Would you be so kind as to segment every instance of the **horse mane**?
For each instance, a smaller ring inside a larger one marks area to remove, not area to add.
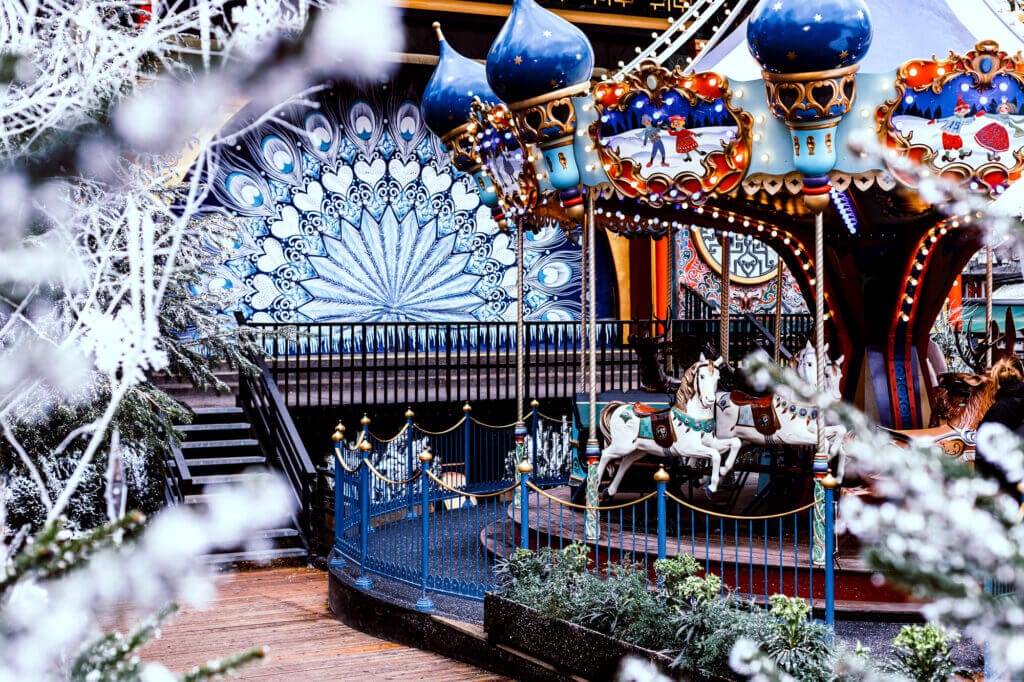
[[[697,362],[688,367],[683,374],[679,388],[677,390],[675,399],[677,408],[683,409],[694,395],[694,390],[693,386],[695,377],[700,365],[705,363]]]
[[[1024,366],[1019,358],[1014,356],[1000,358],[983,377],[983,379],[970,394],[962,411],[949,420],[949,424],[957,428],[977,428],[985,414],[995,402],[997,392],[1003,386],[1024,381]]]

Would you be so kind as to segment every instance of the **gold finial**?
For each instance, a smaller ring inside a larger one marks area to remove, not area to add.
[[[433,29],[434,29],[439,41],[444,42],[445,38],[443,33],[441,29],[441,23],[435,20],[432,24]]]
[[[370,452],[373,448],[372,444],[366,439],[361,439],[357,448],[361,451],[365,453]]]
[[[539,407],[540,403],[536,399],[532,399],[530,403],[531,408],[536,409]]]
[[[331,436],[332,440],[336,443],[343,441],[344,436],[342,431],[336,429]]]
[[[404,415],[406,419],[410,420],[414,418],[414,413],[410,406],[406,411]]]
[[[667,483],[670,479],[670,475],[667,473],[663,466],[659,466],[659,470],[654,474],[654,478],[655,482],[660,483],[664,482]]]
[[[517,466],[517,470],[522,474],[528,474],[532,472],[533,468],[531,463],[527,459],[523,459]]]
[[[832,475],[831,471],[827,471],[826,475],[822,480],[823,487],[830,489],[834,489],[838,487],[839,483],[836,478]]]
[[[473,410],[471,406],[468,402],[463,405],[462,410],[463,412],[467,414]]]
[[[430,452],[429,445],[423,449],[423,451],[417,456],[421,462],[428,463],[432,461],[433,457],[432,453]]]
[[[364,413],[364,416],[361,418],[360,423],[364,427],[370,425],[371,421],[367,414]]]

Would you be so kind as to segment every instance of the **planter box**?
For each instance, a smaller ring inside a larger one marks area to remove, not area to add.
[[[512,648],[548,663],[566,675],[575,675],[592,680],[613,680],[622,658],[630,655],[654,662],[665,674],[671,674],[668,667],[674,657],[634,645],[570,622],[549,617],[536,610],[493,593],[487,593],[484,602],[484,628],[491,643]],[[674,676],[684,675],[681,679],[691,679],[682,671],[677,671]]]

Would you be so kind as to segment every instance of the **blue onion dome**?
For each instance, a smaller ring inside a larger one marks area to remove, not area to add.
[[[440,24],[435,21],[434,26],[440,42],[440,54],[438,63],[425,89],[421,102],[421,111],[426,124],[437,136],[442,137],[468,122],[472,112],[471,107],[475,97],[486,103],[494,104],[499,101],[489,85],[484,66],[462,55],[449,45],[440,29]]]
[[[762,0],[752,13],[747,24],[747,40],[751,53],[765,71],[777,73],[797,73],[827,71],[856,64],[862,59],[871,44],[872,32],[869,10],[865,0]]]
[[[533,0],[514,0],[510,15],[491,47],[488,55],[486,69],[488,81],[496,94],[504,101],[511,104],[528,100],[550,92],[589,82],[594,66],[594,53],[590,42],[584,33],[574,25],[540,6]]]

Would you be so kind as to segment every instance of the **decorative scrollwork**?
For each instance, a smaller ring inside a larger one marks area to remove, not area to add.
[[[786,74],[764,73],[768,103],[776,117],[790,123],[802,123],[840,117],[848,112],[856,95],[856,82],[855,75],[858,65],[818,73]]]
[[[606,173],[619,194],[642,200],[655,207],[685,200],[701,200],[714,193],[725,194],[737,189],[750,165],[752,116],[731,103],[732,94],[726,77],[710,72],[685,75],[680,68],[670,71],[653,61],[646,60],[620,82],[601,83],[594,88],[595,104],[601,116],[589,129]],[[661,134],[674,138],[674,154],[667,151]],[[647,163],[640,158],[650,153]]]

